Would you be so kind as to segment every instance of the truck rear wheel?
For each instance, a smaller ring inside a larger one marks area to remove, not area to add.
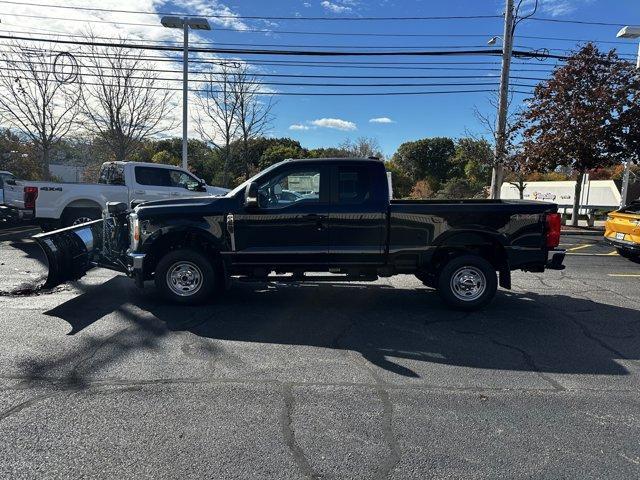
[[[450,306],[457,309],[469,311],[481,308],[489,303],[495,296],[497,289],[497,276],[494,267],[485,259],[476,255],[464,255],[454,258],[446,263],[440,272],[437,283],[439,293],[443,300]]]
[[[99,219],[101,218],[101,212],[99,209],[89,208],[69,208],[64,213],[61,219],[62,226],[65,227],[77,225]]]
[[[173,302],[185,304],[196,304],[204,301],[213,294],[218,283],[217,275],[211,260],[197,250],[191,249],[181,249],[167,253],[158,263],[155,274],[155,285],[165,298]]]

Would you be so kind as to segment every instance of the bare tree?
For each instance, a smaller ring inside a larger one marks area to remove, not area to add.
[[[236,117],[241,137],[242,153],[242,158],[247,160],[250,140],[262,136],[270,130],[273,117],[271,112],[274,105],[273,96],[266,94],[258,77],[250,73],[248,65],[242,64],[234,71],[232,85],[234,90],[236,106]],[[250,178],[252,164],[245,160],[243,166],[245,178]]]
[[[195,95],[195,114],[194,118],[197,133],[206,141],[221,153],[223,160],[222,184],[227,187],[230,182],[229,173],[231,158],[231,144],[238,139],[239,125],[237,117],[238,105],[236,91],[233,84],[233,77],[230,66],[226,64],[221,64],[218,72],[212,72],[208,74],[206,86]]]
[[[520,146],[518,140],[518,136],[520,128],[518,121],[519,111],[514,112],[510,112],[507,116],[501,164],[507,169],[506,181],[517,188],[522,199],[526,187],[525,178],[528,171],[525,164],[525,158],[520,153]],[[497,142],[497,136],[495,116],[483,114],[478,107],[474,105],[474,115],[476,119],[483,127],[483,133],[491,135],[495,145]],[[497,165],[498,159],[494,150],[489,162],[486,166],[493,168]],[[491,97],[488,101],[489,105],[495,110],[497,110],[498,101],[497,97]],[[510,96],[507,106],[508,111],[512,100],[512,96]],[[472,134],[468,134],[473,138],[478,138]]]
[[[168,113],[172,106],[172,92],[163,89],[152,64],[143,60],[142,53],[125,47],[126,40],[122,39],[120,44],[113,46],[91,46],[84,64],[85,70],[85,82],[82,99],[83,112],[88,120],[87,128],[105,143],[114,160],[124,161],[139,148],[142,141],[172,128],[174,123]],[[93,35],[89,35],[89,40],[93,39]]]
[[[79,83],[73,78],[60,78],[56,73],[55,55],[48,50],[30,45],[13,44],[0,58],[0,63],[4,67],[0,79],[0,118],[5,126],[19,131],[31,140],[39,152],[41,162],[42,176],[45,180],[50,178],[49,165],[51,151],[71,129],[76,121],[81,90]]]
[[[354,141],[350,139],[347,139],[340,144],[339,148],[349,152],[350,155],[354,157],[363,158],[375,157],[384,160],[384,155],[381,149],[379,141],[375,138],[371,137],[359,137]]]

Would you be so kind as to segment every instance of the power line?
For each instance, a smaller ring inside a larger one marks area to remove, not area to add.
[[[333,87],[348,88],[373,87],[377,88],[384,87],[430,87],[491,86],[498,84],[495,82],[467,82],[425,83],[324,83],[320,84],[316,83],[288,82],[269,82],[246,80],[241,83],[249,85],[278,86],[319,87]],[[139,77],[127,75],[126,80],[148,80],[170,82],[182,82],[182,78],[150,77]],[[52,73],[52,71],[42,70],[35,70],[20,68],[5,68],[4,71],[13,71],[31,73]],[[106,78],[125,78],[121,75],[88,72],[88,77]],[[221,80],[196,79],[189,79],[189,83],[198,83],[223,84],[227,82]],[[513,77],[514,80],[545,80],[543,79],[528,77]],[[519,86],[529,86],[531,85],[513,84]],[[31,65],[39,65],[35,63]],[[455,79],[458,77],[451,77]]]
[[[342,69],[364,69],[375,70],[382,69],[405,70],[430,70],[473,71],[478,70],[495,71],[500,63],[493,61],[458,61],[415,62],[397,61],[378,62],[372,61],[363,62],[326,60],[322,61],[308,60],[279,60],[271,59],[267,61],[243,58],[241,62],[250,65],[264,66],[319,68]],[[172,63],[178,63],[182,61],[181,57],[120,54],[125,58],[151,62]],[[535,69],[522,69],[521,71],[541,71],[555,66],[537,61],[521,61],[515,61],[513,65],[529,65],[539,67]],[[189,63],[203,65],[221,65],[234,63],[234,59],[226,60],[205,60],[194,58]],[[71,52],[76,58],[95,58],[110,59],[110,56],[93,53]],[[50,54],[65,53],[71,53],[67,50],[49,49],[41,50]],[[495,67],[479,67],[475,65],[492,65]],[[460,67],[460,65],[469,65],[469,67]],[[4,52],[11,52],[11,50],[4,50]]]
[[[273,55],[296,56],[422,56],[462,56],[485,55],[501,55],[502,51],[498,49],[477,50],[433,51],[408,51],[368,52],[332,51],[288,50],[238,49],[216,48],[202,48],[189,48],[189,52],[200,53],[209,53],[247,55]],[[182,48],[178,47],[122,43],[118,44],[103,42],[84,42],[56,39],[43,39],[0,35],[0,39],[21,40],[88,46],[109,47],[116,47],[124,49],[131,49],[181,52]],[[556,55],[535,51],[530,52],[518,50],[513,50],[513,57],[540,58],[545,58],[565,60],[567,56]]]
[[[304,34],[328,36],[354,35],[363,36],[397,37],[420,37],[439,38],[444,37],[467,38],[490,38],[492,35],[482,34],[392,34],[358,33],[322,32],[295,31],[297,32],[273,30],[246,30],[225,29],[237,33],[252,32],[283,34]],[[539,36],[517,35],[517,38],[529,40],[541,40],[584,43],[599,43],[608,44],[631,45],[626,41],[619,41],[595,39],[552,37]],[[88,38],[88,35],[78,34],[73,34],[61,31],[39,29],[33,28],[39,32],[20,30],[6,30],[9,34],[20,34],[54,36],[63,36],[71,38]],[[164,39],[145,39],[131,38],[126,41],[144,41],[148,43],[155,43],[181,45],[182,41],[178,39],[174,40]],[[221,43],[213,41],[190,41],[190,45],[246,45],[242,44]],[[123,38],[90,35],[92,39],[108,40],[116,42],[121,42]],[[16,27],[21,27],[13,24],[7,24],[5,21],[0,27],[4,25]],[[393,48],[384,46],[376,48]],[[215,30],[226,30],[216,27]],[[418,47],[405,47],[408,48],[420,48]]]
[[[409,16],[403,17],[399,16],[389,17],[328,17],[306,16],[251,16],[232,14],[203,14],[197,13],[193,14],[181,12],[163,12],[116,9],[62,5],[58,5],[0,0],[0,3],[18,5],[88,11],[110,13],[142,14],[162,16],[164,15],[181,16],[194,16],[219,19],[244,19],[267,20],[292,20],[323,21],[371,21],[438,20],[477,19],[487,19],[502,18],[502,15],[483,15],[461,16]]]
[[[265,78],[297,78],[320,79],[350,79],[375,80],[379,79],[390,80],[450,79],[498,79],[498,75],[479,74],[473,75],[360,75],[328,75],[306,74],[279,74],[250,72],[247,76]],[[89,70],[98,70],[124,71],[128,72],[132,71],[181,74],[183,70],[175,69],[160,69],[153,67],[149,67],[141,68],[124,66],[120,67],[112,65],[89,65],[79,62],[79,66]],[[46,65],[53,66],[54,62],[40,62],[24,59],[10,60],[16,63],[34,65]],[[188,70],[191,75],[215,75],[221,73],[211,70]],[[546,78],[535,77],[513,76],[514,79],[527,80],[546,80]],[[219,81],[215,81],[205,80],[206,82],[223,83]],[[175,79],[164,79],[173,81],[174,80],[181,81],[180,77]],[[13,70],[10,68],[5,68],[5,70]]]
[[[491,93],[496,91],[493,89],[466,89],[464,90],[421,91],[403,92],[338,92],[334,93],[318,92],[255,92],[255,95],[268,96],[342,96],[348,97],[353,96],[415,96],[428,95],[451,94],[474,93]],[[138,88],[165,91],[182,91],[182,88],[147,86],[135,86],[131,85],[130,88]],[[222,93],[219,91],[211,91],[189,89],[189,92],[200,93]],[[84,82],[83,85],[96,86],[103,86],[104,84],[96,83]],[[12,80],[15,77],[0,74],[0,78]],[[522,87],[531,87],[527,85],[516,85]],[[117,85],[104,85],[108,87],[110,86],[114,87]]]
[[[626,25],[626,22],[616,23],[612,23],[593,21],[571,20],[556,19],[550,18],[531,17],[527,19],[536,21],[545,22],[555,23],[572,24],[591,25],[598,26],[609,26],[620,27]]]

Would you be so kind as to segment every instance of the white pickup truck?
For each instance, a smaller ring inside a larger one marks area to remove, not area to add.
[[[224,195],[228,190],[223,188],[208,186],[205,182],[186,170],[169,165],[135,162],[105,162],[101,167],[98,184],[42,182],[16,180],[5,183],[4,194],[5,205],[21,210],[31,210],[36,221],[45,230],[73,225],[100,218],[107,202],[122,202],[129,204],[133,201],[140,202],[183,197]]]
[[[3,224],[17,222],[29,216],[24,213],[29,213],[6,205],[4,202],[4,189],[7,181],[11,181],[15,180],[15,176],[11,172],[5,171],[0,171],[0,224]]]

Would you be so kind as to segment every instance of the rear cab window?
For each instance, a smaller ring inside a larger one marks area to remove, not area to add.
[[[170,174],[172,170],[168,169],[149,167],[134,167],[136,184],[148,186],[153,186],[172,187],[173,185],[172,179]]]
[[[123,164],[111,163],[104,163],[100,170],[98,181],[99,184],[118,185],[125,185],[124,166]]]
[[[376,169],[379,166],[372,163],[365,163],[357,165],[341,165],[334,169],[332,203],[339,206],[357,206],[386,207],[387,201],[387,185],[386,175],[383,164],[379,165],[382,176],[378,178]]]

